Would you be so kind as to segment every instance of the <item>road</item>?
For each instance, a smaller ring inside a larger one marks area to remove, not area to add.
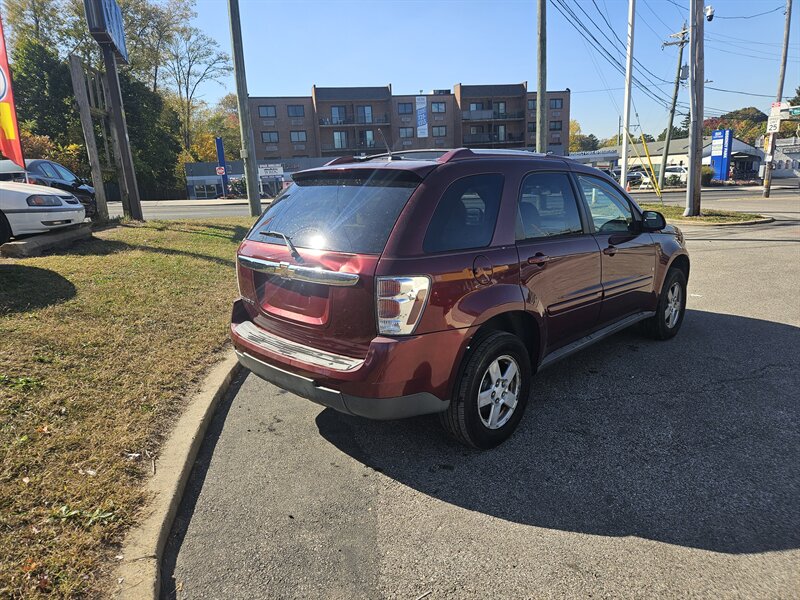
[[[179,219],[236,216],[247,216],[249,212],[246,201],[193,200],[195,201],[180,200],[178,201],[143,201],[143,212],[145,219]],[[727,201],[738,201],[745,198],[760,200],[761,188],[751,187],[735,188],[704,188],[702,201],[709,206],[723,197]],[[776,187],[771,194],[774,199],[787,199],[798,196],[800,190],[795,184],[794,188]],[[665,202],[685,204],[685,192],[667,192],[665,196]],[[636,192],[632,195],[637,201],[648,202],[657,202],[659,198],[652,192]],[[110,216],[114,217],[123,215],[121,202],[110,202],[109,207]],[[269,203],[263,202],[262,207],[266,207]]]
[[[758,200],[759,209],[778,218],[775,223],[753,227],[685,227],[693,260],[687,316],[679,336],[668,342],[652,342],[629,329],[540,373],[534,380],[532,402],[518,432],[503,446],[488,452],[469,451],[445,439],[433,417],[386,423],[351,418],[302,400],[250,375],[240,377],[220,407],[201,450],[170,538],[163,567],[164,598],[357,598],[427,599],[638,597],[790,598],[800,589],[800,317],[800,197]],[[729,207],[746,209],[749,203],[741,200]]]

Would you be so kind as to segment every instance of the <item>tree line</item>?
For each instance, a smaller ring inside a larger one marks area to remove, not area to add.
[[[719,117],[706,118],[703,122],[703,136],[710,137],[713,131],[719,129],[732,129],[733,136],[751,145],[756,145],[758,139],[766,133],[768,115],[755,107],[746,107],[723,114]],[[607,138],[598,138],[593,134],[583,135],[580,124],[577,120],[570,120],[570,139],[569,148],[570,152],[589,151],[620,144],[617,134]],[[685,113],[680,125],[672,127],[671,140],[687,138],[689,134],[689,115]],[[797,136],[800,129],[797,122],[783,122],[779,137]],[[668,130],[665,128],[657,137],[644,133],[644,138],[646,142],[664,141]],[[793,98],[788,101],[793,106],[800,105],[800,87],[798,87]],[[635,142],[640,142],[641,134],[636,135],[632,134]]]
[[[185,197],[184,162],[216,159],[214,137],[223,136],[227,155],[238,147],[239,125],[235,95],[229,94],[212,106],[201,98],[201,87],[211,82],[222,83],[231,71],[230,58],[213,39],[191,25],[196,0],[118,0],[122,12],[129,59],[128,65],[120,65],[120,82],[134,162],[142,198]],[[4,21],[22,142],[26,158],[47,158],[63,164],[82,176],[88,177],[90,172],[67,60],[74,53],[89,67],[102,70],[102,55],[86,24],[83,0],[4,0]],[[116,179],[112,168],[103,176],[109,183]]]

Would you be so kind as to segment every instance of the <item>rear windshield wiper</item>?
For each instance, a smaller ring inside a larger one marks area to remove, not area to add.
[[[298,263],[302,263],[305,261],[303,259],[292,242],[290,237],[281,232],[272,230],[264,231],[266,230],[262,230],[258,232],[261,235],[279,237],[283,239],[291,254],[295,258]]]

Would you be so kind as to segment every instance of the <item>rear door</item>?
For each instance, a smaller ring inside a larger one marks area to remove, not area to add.
[[[238,270],[241,292],[257,325],[278,335],[314,347],[346,355],[363,357],[377,330],[374,275],[380,255],[400,213],[421,180],[421,176],[410,170],[370,168],[312,171],[294,175],[294,184],[282,192],[260,218],[239,249]],[[287,242],[286,237],[295,246],[294,251]]]
[[[650,233],[642,232],[641,223],[627,198],[609,183],[600,178],[583,174],[576,174],[586,211],[590,217],[592,230],[602,253],[602,269],[603,303],[600,315],[600,323],[607,324],[639,311],[649,303],[653,291],[656,254],[654,241]]]
[[[517,247],[519,255],[522,285],[527,287],[526,308],[543,313],[547,329],[548,352],[583,336],[596,325],[600,312],[602,295],[600,250],[596,241],[582,222],[578,202],[568,174],[561,172],[533,172],[523,179],[518,206]]]

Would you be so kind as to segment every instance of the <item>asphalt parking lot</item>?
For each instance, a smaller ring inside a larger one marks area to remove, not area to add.
[[[634,597],[797,598],[800,584],[800,196],[755,205],[778,220],[773,224],[748,227],[686,227],[692,261],[687,316],[677,339],[655,343],[627,330],[537,375],[532,400],[520,429],[507,443],[490,452],[469,451],[445,439],[435,417],[380,423],[351,418],[295,397],[250,375],[241,376],[221,405],[202,448],[170,539],[163,567],[163,591],[166,598],[537,598]]]

